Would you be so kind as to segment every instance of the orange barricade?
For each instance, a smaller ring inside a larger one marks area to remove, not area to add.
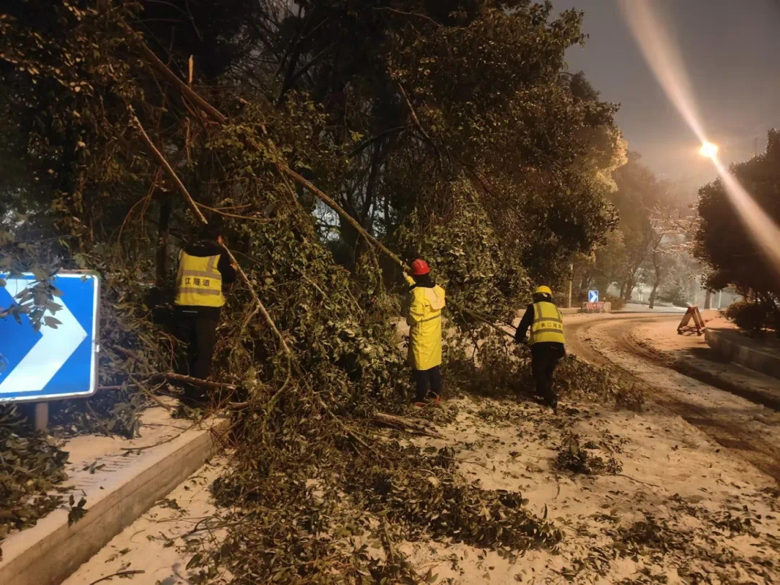
[[[700,312],[698,306],[689,306],[684,316],[677,329],[678,334],[682,335],[684,333],[695,333],[698,335],[702,335],[705,328],[705,324]]]

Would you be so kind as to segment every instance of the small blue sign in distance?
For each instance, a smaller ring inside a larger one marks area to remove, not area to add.
[[[593,303],[599,302],[599,294],[598,290],[589,290],[588,293],[588,302]]]
[[[99,323],[99,277],[93,273],[58,273],[50,282],[63,293],[52,301],[62,307],[54,313],[45,312],[59,322],[53,327],[42,324],[39,331],[35,331],[27,315],[21,315],[21,324],[12,315],[0,319],[0,402],[40,401],[92,395],[97,390],[98,378],[97,363]],[[0,274],[6,285],[0,288],[0,311],[15,304],[17,295],[36,282],[34,275],[11,276]]]

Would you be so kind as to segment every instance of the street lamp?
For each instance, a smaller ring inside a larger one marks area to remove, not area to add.
[[[709,142],[705,141],[700,148],[699,153],[706,158],[715,159],[717,155],[719,148],[716,144]]]

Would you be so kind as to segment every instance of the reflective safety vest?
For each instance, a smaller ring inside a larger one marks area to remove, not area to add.
[[[181,250],[179,256],[179,264],[177,278],[177,294],[175,300],[175,305],[186,306],[221,307],[226,303],[222,291],[222,276],[218,269],[219,255],[204,257],[192,256]]]
[[[531,333],[529,341],[529,346],[538,343],[551,342],[564,344],[563,322],[561,313],[553,303],[547,302],[539,302],[533,304],[534,314],[534,319],[531,328]]]

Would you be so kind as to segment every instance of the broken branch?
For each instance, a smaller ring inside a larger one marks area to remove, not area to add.
[[[205,224],[209,223],[179,178],[162,153],[156,147],[144,129],[140,121],[135,114],[130,106],[128,106],[131,118],[131,122],[150,151],[166,172],[199,221]]]
[[[145,573],[145,570],[128,570],[124,571],[120,571],[116,573],[102,577],[92,582],[90,585],[96,585],[102,582],[113,579],[113,577],[127,578],[136,575]]]
[[[285,164],[279,163],[278,167],[280,171],[310,191],[335,211],[372,244],[377,247],[384,253],[403,268],[406,268],[406,264],[395,254],[386,247],[379,241],[368,233],[365,229],[334,200],[327,195],[298,173]]]
[[[222,123],[226,122],[228,118],[198,94],[194,91],[157,57],[155,53],[145,44],[142,39],[139,39],[138,46],[141,52],[149,65],[155,69],[178,88],[187,98],[198,106],[217,122]],[[137,34],[128,26],[128,30],[134,35]]]
[[[144,141],[158,160],[169,177],[174,183],[185,200],[191,207],[200,221],[206,225],[208,222],[196,203],[174,170],[167,161],[164,156],[154,145],[130,107],[132,121]],[[229,249],[223,247],[227,253],[232,263],[247,286],[259,310],[263,315],[267,323],[277,336],[284,351],[289,356],[291,352],[283,337],[258,296],[248,277],[238,263],[235,257]]]
[[[279,171],[310,191],[335,211],[367,240],[400,266],[404,270],[408,269],[406,263],[399,257],[366,231],[363,227],[334,200],[301,175],[292,169],[284,162],[278,162],[277,167]],[[201,106],[203,110],[216,121],[222,123],[226,122],[227,118],[197,94],[183,82],[142,43],[140,43],[142,52],[165,77],[174,79],[178,88]],[[398,86],[410,112],[413,121],[423,135],[438,152],[438,148],[423,127],[402,85],[398,81]],[[259,301],[245,274],[241,271],[242,276],[250,287],[250,291],[255,299],[268,324],[272,327],[285,351],[289,355],[290,351],[281,335],[265,309]],[[497,331],[505,335],[513,336],[498,326],[450,300],[451,305],[478,320],[487,324]],[[254,148],[260,148],[253,143]],[[232,254],[228,251],[236,264]]]
[[[206,388],[219,389],[236,390],[237,386],[232,384],[222,383],[204,380],[185,375],[173,373],[160,373],[158,374],[152,375],[150,379],[157,378],[163,378],[186,383]]]
[[[376,412],[373,416],[373,420],[375,424],[392,428],[402,429],[415,434],[436,438],[444,438],[442,435],[430,430],[422,423],[406,418],[380,412]]]

